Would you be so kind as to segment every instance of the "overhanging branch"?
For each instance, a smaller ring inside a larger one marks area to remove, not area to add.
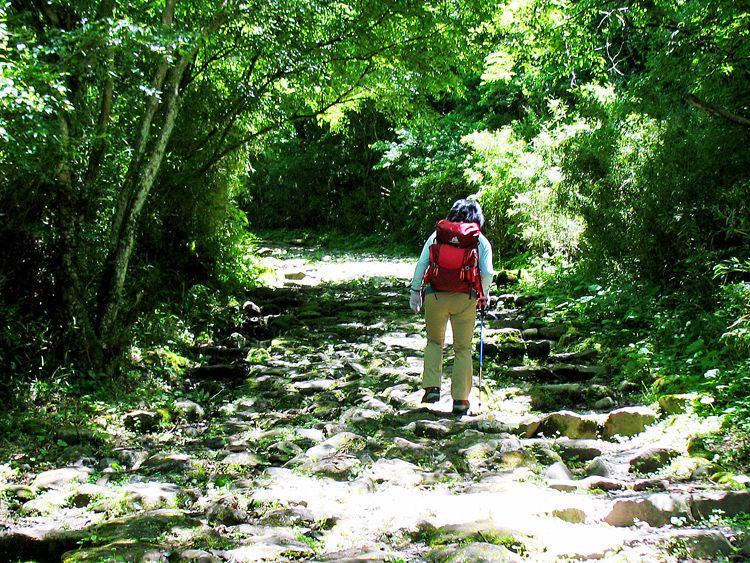
[[[373,70],[373,66],[371,63],[363,70],[358,78],[350,86],[330,100],[321,104],[318,108],[311,112],[303,114],[298,113],[276,121],[252,133],[225,147],[219,151],[199,169],[196,176],[202,176],[206,174],[217,164],[229,155],[247,145],[254,140],[270,132],[279,128],[285,123],[306,119],[310,119],[321,115],[334,107],[350,101],[354,92],[359,88],[363,81]]]
[[[734,114],[707,102],[701,100],[692,94],[689,94],[684,97],[686,103],[703,110],[715,116],[724,118],[732,122],[746,127],[750,127],[750,119]]]

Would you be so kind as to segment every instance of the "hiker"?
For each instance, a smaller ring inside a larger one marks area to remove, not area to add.
[[[424,305],[427,336],[427,343],[425,347],[422,386],[424,390],[423,403],[436,403],[440,398],[443,351],[447,322],[451,323],[455,356],[452,369],[451,390],[454,414],[463,415],[469,412],[469,396],[472,384],[472,339],[477,310],[483,310],[489,302],[489,288],[494,275],[491,244],[480,231],[485,220],[480,205],[474,201],[462,199],[455,202],[446,218],[438,222],[435,230],[426,241],[415,269],[410,288],[410,307],[418,313]]]

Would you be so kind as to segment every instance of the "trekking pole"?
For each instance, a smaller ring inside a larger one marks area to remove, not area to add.
[[[479,361],[478,388],[478,405],[481,410],[482,377],[484,354],[484,343],[483,339],[484,325],[485,308],[483,306],[480,312],[480,338]]]

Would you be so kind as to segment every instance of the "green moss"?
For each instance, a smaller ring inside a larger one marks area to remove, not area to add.
[[[124,563],[130,561],[136,561],[159,560],[165,555],[166,549],[135,540],[118,540],[109,544],[97,547],[81,549],[66,553],[62,559],[62,563]]]
[[[465,545],[475,543],[488,543],[505,547],[515,552],[520,554],[526,551],[525,545],[519,540],[510,535],[492,530],[456,531],[448,530],[441,528],[437,528],[430,524],[423,524],[413,537],[416,542],[423,543],[431,548],[440,547],[450,545]]]

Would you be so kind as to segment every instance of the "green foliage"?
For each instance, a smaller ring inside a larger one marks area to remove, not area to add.
[[[464,173],[468,151],[459,139],[470,130],[466,118],[449,114],[441,116],[433,112],[411,121],[410,128],[391,132],[392,123],[374,107],[367,106],[347,113],[337,127],[307,121],[297,125],[289,138],[283,137],[266,149],[247,179],[248,200],[243,207],[256,210],[250,221],[253,228],[282,227],[305,228],[366,235],[375,232],[377,237],[417,243],[432,230],[436,221],[443,216],[452,202],[470,192]]]
[[[419,542],[424,543],[430,547],[439,547],[449,545],[465,545],[473,543],[488,543],[502,546],[516,553],[523,555],[526,551],[524,544],[519,540],[511,536],[502,534],[491,530],[460,533],[444,531],[429,524],[423,524],[414,535],[414,539]]]
[[[277,186],[275,164],[269,165],[252,207],[241,210],[238,201],[248,201],[244,179],[255,155],[277,151],[263,136],[294,124],[320,138],[333,137],[356,108],[377,107],[385,114],[404,116],[425,96],[463,88],[455,68],[477,66],[466,40],[492,7],[474,0],[395,4],[378,0],[332,4],[314,1],[218,3],[199,0],[161,5],[140,1],[127,3],[53,2],[40,11],[23,2],[3,2],[0,41],[3,50],[0,111],[0,203],[5,211],[0,232],[7,243],[0,251],[0,278],[3,288],[2,312],[12,330],[24,324],[43,334],[46,345],[27,351],[11,338],[3,338],[4,358],[34,357],[24,376],[50,365],[71,364],[114,373],[139,318],[174,314],[174,304],[192,285],[254,285],[260,272],[253,262],[246,226],[264,211],[262,197]],[[330,143],[340,148],[340,159],[332,163],[322,156],[308,174],[309,161],[286,167],[304,181],[276,194],[296,210],[307,200],[326,210],[327,219],[346,228],[377,223],[382,186],[361,184],[374,162],[367,160],[369,140],[384,130],[364,112],[350,144]],[[317,198],[303,192],[312,176],[325,177]],[[363,221],[356,210],[372,207],[373,213]],[[340,127],[317,126],[316,119]]]
[[[438,115],[412,122],[408,129],[398,130],[396,140],[388,142],[382,141],[374,145],[375,149],[382,152],[382,156],[376,167],[381,173],[382,183],[389,187],[385,193],[383,214],[387,219],[386,227],[401,239],[421,242],[434,228],[435,223],[445,216],[453,201],[467,196],[470,192],[464,173],[469,152],[460,142],[461,137],[469,131],[470,124],[465,117],[449,113],[443,116]]]
[[[412,244],[407,244],[388,233],[379,233],[357,234],[331,229],[322,232],[317,230],[275,229],[255,231],[255,234],[269,241],[288,247],[284,250],[288,254],[294,254],[299,252],[306,260],[340,262],[350,260],[355,256],[368,255],[373,255],[390,259],[396,257],[407,257],[412,258],[418,252]],[[358,283],[367,284],[372,282],[368,280],[362,280]],[[300,248],[299,245],[304,245],[304,251]]]
[[[585,125],[578,123],[560,123],[565,117],[565,108],[558,102],[553,102],[559,120],[547,126],[535,137],[527,142],[509,125],[497,131],[476,132],[466,137],[465,141],[474,150],[474,161],[467,174],[479,191],[480,201],[485,209],[489,225],[487,231],[500,256],[508,258],[526,252],[542,255],[574,256],[577,251],[583,226],[580,216],[568,212],[558,204],[563,177],[558,165],[562,143]]]
[[[584,245],[587,260],[594,266],[646,277],[657,282],[669,283],[687,273],[692,259],[741,243],[740,229],[733,228],[731,233],[723,227],[734,222],[735,210],[746,206],[733,186],[743,174],[737,159],[723,163],[725,174],[717,179],[712,168],[722,157],[728,137],[737,133],[721,130],[710,124],[703,126],[691,119],[680,123],[680,117],[665,125],[643,115],[629,114],[614,119],[610,124],[584,130],[564,147],[563,167],[566,206],[585,220]]]
[[[732,110],[748,95],[747,81],[726,78],[747,75],[748,64],[728,54],[744,42],[746,14],[728,2],[694,2],[684,6],[665,3],[624,7],[614,2],[540,2],[531,0],[509,3],[488,26],[496,35],[498,48],[486,58],[478,106],[485,128],[465,137],[473,151],[468,176],[479,191],[489,220],[488,229],[504,258],[526,253],[571,256],[579,255],[595,270],[645,277],[657,283],[672,283],[691,272],[690,260],[747,243],[747,153],[726,150],[737,136],[745,140],[748,131],[683,105],[681,98],[689,91]]]
[[[320,539],[311,535],[310,536],[311,532],[307,531],[300,531],[295,535],[295,539],[299,542],[302,543],[308,547],[315,552],[320,552],[324,550],[325,546],[324,542]]]
[[[750,349],[750,280],[750,261],[746,260],[742,261],[734,257],[714,266],[715,278],[723,281],[721,288],[723,307],[719,310],[723,317],[731,321],[726,330],[721,337],[729,350],[739,354],[747,353]]]

